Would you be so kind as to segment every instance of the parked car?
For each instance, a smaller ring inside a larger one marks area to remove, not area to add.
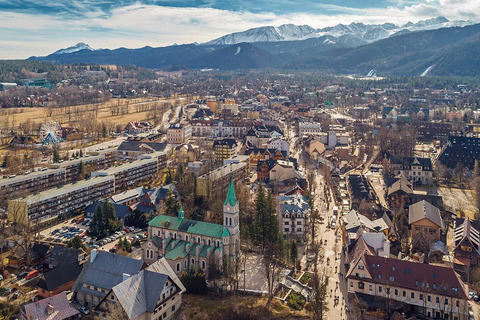
[[[39,275],[39,271],[38,270],[34,270],[30,272],[25,276],[25,280],[26,279],[28,280],[33,278]]]
[[[76,224],[79,224],[83,222],[84,221],[84,217],[81,217],[77,219]]]
[[[17,275],[17,279],[19,280],[25,278],[28,274],[28,272],[22,272],[18,274]]]
[[[86,307],[79,307],[78,310],[82,313],[86,315],[88,315],[90,313],[90,309],[89,309]]]
[[[11,289],[9,288],[5,288],[4,295],[4,296],[8,296],[11,292]]]
[[[20,292],[18,291],[16,292],[14,292],[13,296],[12,294],[12,299],[18,299],[19,295],[20,297]]]

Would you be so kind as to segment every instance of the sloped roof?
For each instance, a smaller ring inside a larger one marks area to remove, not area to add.
[[[402,192],[406,194],[409,194],[413,193],[410,182],[408,181],[404,175],[400,175],[400,177],[396,181],[392,183],[390,187],[388,187],[388,195],[390,195],[398,192]]]
[[[212,237],[221,238],[223,231],[223,225],[187,219],[179,219],[176,217],[167,216],[163,215],[158,215],[149,222],[149,226],[163,228],[172,230],[177,231],[182,231],[187,232],[192,234],[208,236]]]
[[[106,289],[110,289],[122,282],[124,273],[132,275],[143,269],[145,265],[143,261],[119,255],[104,251],[96,251],[96,256],[92,263],[91,256],[84,265],[84,267],[73,288],[74,291],[82,291],[86,289],[82,286],[85,283]],[[98,295],[103,296],[106,294],[96,291]]]
[[[467,218],[458,218],[455,220],[454,239],[454,243],[455,245],[454,252],[463,251],[462,246],[466,245],[474,248],[474,252],[468,252],[469,255],[480,255],[479,251],[480,247],[480,234],[479,230],[480,224],[478,220],[472,221]]]
[[[114,203],[112,203],[113,206],[115,210],[115,214],[118,218],[122,219],[126,217],[130,211],[130,207],[126,205]],[[98,200],[89,205],[85,210],[85,212],[93,214],[95,214],[96,210],[99,205],[103,206],[104,204],[104,200]]]
[[[81,272],[82,268],[76,261],[65,266],[58,268],[54,269],[43,274],[43,279],[38,280],[37,286],[47,291],[51,291],[65,284],[74,280],[78,277]]]
[[[24,314],[26,319],[45,320],[61,320],[69,318],[79,314],[79,311],[72,307],[69,303],[65,291],[51,297],[40,300],[39,301],[24,305],[21,308],[22,314]],[[52,312],[50,314],[46,312],[47,308],[51,308]]]
[[[443,221],[441,217],[439,209],[428,202],[423,200],[409,206],[409,225],[425,218],[429,220],[437,225],[443,229]]]
[[[78,249],[60,246],[56,245],[50,251],[47,257],[44,261],[44,264],[52,265],[52,268],[56,268],[60,267],[65,266],[74,262],[78,262],[78,258],[82,251]]]
[[[364,266],[372,277],[371,279],[361,278],[356,277],[352,268],[348,271],[347,278],[356,278],[375,283],[385,284],[385,281],[391,281],[396,287],[417,290],[427,289],[434,294],[437,292],[442,295],[460,298],[461,299],[467,299],[464,285],[457,273],[452,268],[436,265],[382,257],[371,255],[364,255],[362,259],[366,265]]]
[[[232,176],[230,176],[230,180],[225,201],[224,200],[224,205],[230,204],[232,207],[236,205],[237,203],[233,181]]]

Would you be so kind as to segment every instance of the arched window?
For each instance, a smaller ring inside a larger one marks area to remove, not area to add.
[[[184,269],[187,269],[188,265],[188,260],[185,260],[184,267]]]
[[[176,271],[179,272],[180,270],[180,263],[177,263],[176,267]]]
[[[232,218],[229,218],[230,226],[232,226]]]
[[[210,247],[211,243],[211,239],[208,239],[208,244]]]
[[[202,259],[201,266],[202,264],[202,269],[205,269],[206,265],[205,261],[203,260]]]
[[[225,217],[225,225],[228,225],[228,217]]]
[[[195,264],[195,259],[193,258],[192,257],[191,262],[192,266],[196,265]]]
[[[185,236],[185,241],[188,241],[189,239],[188,235]]]
[[[199,237],[197,237],[197,243],[200,243],[201,242],[201,238]]]

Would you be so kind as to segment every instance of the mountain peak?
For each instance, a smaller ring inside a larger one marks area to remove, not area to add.
[[[62,49],[60,49],[54,52],[53,54],[63,54],[76,52],[82,50],[88,50],[92,51],[96,50],[94,49],[87,44],[83,42],[80,42],[73,46],[72,46]]]

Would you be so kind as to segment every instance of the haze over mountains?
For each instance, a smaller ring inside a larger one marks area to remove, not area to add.
[[[261,27],[227,35],[203,44],[176,45],[158,48],[146,47],[138,49],[94,49],[84,43],[80,43],[75,46],[59,50],[45,57],[33,57],[29,59],[69,63],[80,62],[106,64],[133,64],[143,67],[158,69],[173,66],[192,68],[235,69],[275,68],[293,70],[319,70],[336,74],[348,74],[389,76],[394,75],[414,76],[419,75],[480,75],[480,60],[476,53],[480,47],[480,25],[475,25],[470,21],[449,21],[444,16],[399,26],[389,23],[378,25],[367,25],[362,23],[342,24],[321,29],[315,29],[305,25],[299,26],[288,24],[277,27]]]

